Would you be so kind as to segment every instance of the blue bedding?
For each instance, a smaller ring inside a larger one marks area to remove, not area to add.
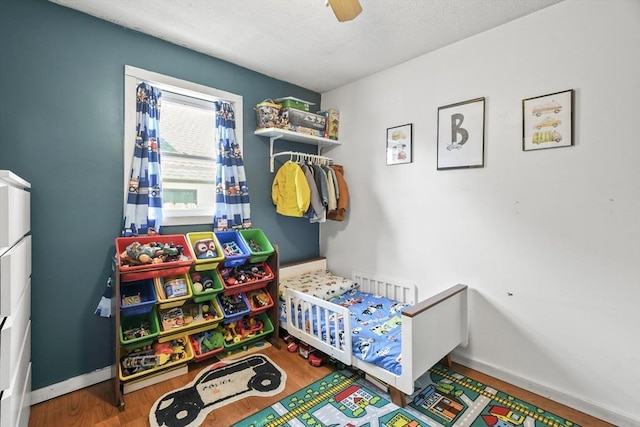
[[[352,326],[351,335],[354,356],[364,361],[371,363],[397,375],[401,374],[402,369],[401,350],[401,311],[410,305],[397,302],[384,297],[361,292],[355,289],[333,298],[330,301],[348,308],[350,313]],[[281,304],[281,320],[286,323],[285,312],[285,304]],[[329,332],[332,344],[335,340],[333,326]],[[317,332],[317,322],[313,321],[313,330]],[[340,319],[339,326],[340,330],[344,329],[342,319]],[[322,330],[321,335],[325,338],[327,331]],[[311,326],[306,318],[306,325]],[[341,334],[337,334],[342,338]]]

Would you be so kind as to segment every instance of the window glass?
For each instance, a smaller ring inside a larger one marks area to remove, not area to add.
[[[163,189],[163,225],[184,225],[213,223],[213,216],[215,209],[215,100],[224,100],[233,104],[236,112],[236,139],[242,150],[242,97],[237,95],[167,76],[132,67],[125,66],[125,133],[124,156],[125,163],[124,180],[127,189],[131,167],[131,160],[135,138],[135,88],[142,80],[162,90],[160,125],[161,170]]]

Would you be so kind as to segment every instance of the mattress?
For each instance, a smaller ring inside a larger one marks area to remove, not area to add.
[[[308,294],[327,301],[334,297],[339,296],[358,287],[357,283],[350,279],[334,275],[329,270],[323,269],[305,273],[299,276],[293,278],[282,280],[279,287],[279,294],[280,300],[284,300],[284,289],[289,288]]]

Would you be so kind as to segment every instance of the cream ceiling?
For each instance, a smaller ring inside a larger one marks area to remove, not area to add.
[[[539,10],[563,0],[360,0],[363,11],[355,20],[339,23],[324,0],[49,0],[56,3],[244,67],[321,93],[328,91]]]

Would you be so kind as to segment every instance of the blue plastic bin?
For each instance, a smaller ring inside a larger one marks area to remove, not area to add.
[[[244,292],[231,295],[218,295],[217,298],[223,314],[225,323],[243,318],[246,315],[250,313],[250,306]]]
[[[250,256],[250,252],[237,230],[232,230],[228,231],[222,231],[214,232],[223,250],[225,258],[222,264],[226,267],[232,267],[244,264]],[[229,246],[237,250],[237,252],[231,253],[226,253],[225,248]]]
[[[122,282],[120,290],[120,299],[119,303],[122,316],[131,316],[148,313],[152,310],[157,301],[157,297],[155,292],[153,280],[151,279],[128,282]]]

